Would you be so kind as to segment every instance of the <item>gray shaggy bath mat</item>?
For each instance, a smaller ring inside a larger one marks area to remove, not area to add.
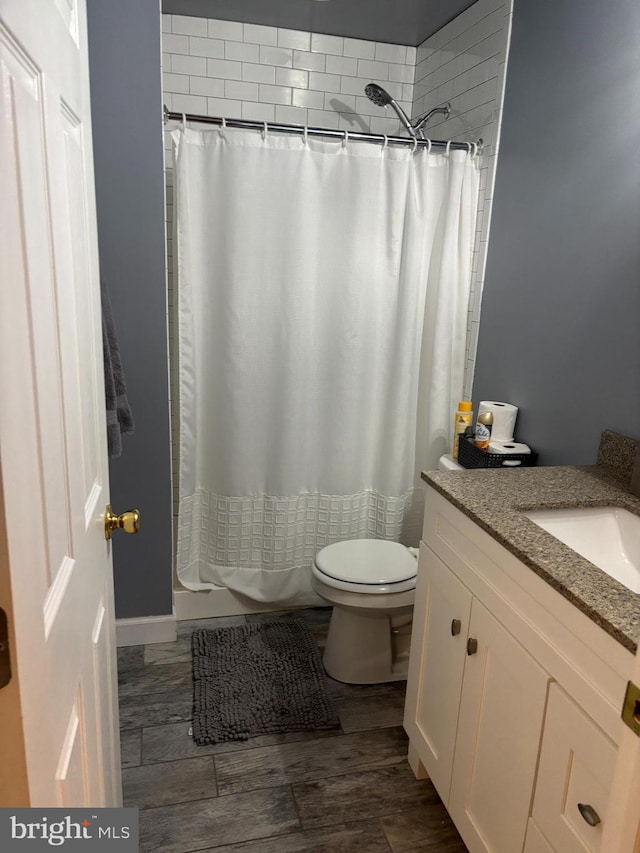
[[[299,619],[285,622],[273,621],[195,631],[192,636],[194,693],[193,738],[198,745],[243,740],[263,734],[339,728],[339,721],[327,693],[325,676],[318,650],[304,622]]]

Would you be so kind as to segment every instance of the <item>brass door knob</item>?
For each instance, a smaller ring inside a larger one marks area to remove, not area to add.
[[[140,515],[139,510],[135,509],[127,511],[119,515],[112,514],[111,506],[107,505],[105,511],[105,539],[110,540],[112,530],[120,529],[129,534],[135,534],[139,532],[140,524]]]

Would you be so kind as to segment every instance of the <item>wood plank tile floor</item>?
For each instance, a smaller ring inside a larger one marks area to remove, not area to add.
[[[311,608],[299,611],[222,618],[179,623],[177,643],[119,648],[118,659],[124,805],[140,807],[141,852],[174,853],[365,853],[466,853],[466,849],[430,781],[416,781],[406,761],[408,741],[402,727],[405,682],[365,686],[347,685],[328,679],[341,723],[339,731],[260,736],[244,742],[197,746],[189,734],[192,701],[190,641],[192,630],[272,619],[305,618],[319,647],[324,646],[331,609]]]

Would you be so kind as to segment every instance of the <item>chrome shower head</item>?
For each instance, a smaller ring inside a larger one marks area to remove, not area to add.
[[[441,106],[434,108],[418,118],[412,124],[404,111],[386,90],[379,85],[373,82],[366,85],[364,90],[367,97],[376,105],[382,107],[392,106],[404,126],[407,130],[410,136],[424,138],[423,128],[431,117],[436,114],[442,114],[447,118],[451,111],[451,105],[447,103]]]
[[[402,123],[410,135],[415,138],[415,132],[411,125],[409,119],[404,111],[391,96],[387,91],[377,84],[370,83],[365,86],[365,93],[370,100],[378,106],[385,107],[390,105],[394,110]]]
[[[365,94],[372,102],[378,106],[385,107],[392,103],[393,100],[387,91],[377,84],[373,83],[370,83],[365,86]]]

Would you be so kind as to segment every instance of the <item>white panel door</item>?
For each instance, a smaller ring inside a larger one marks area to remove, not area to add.
[[[498,622],[480,602],[473,599],[468,642],[478,644],[469,646],[465,664],[461,704],[448,809],[454,822],[471,853],[520,853],[523,847],[532,796],[549,679],[548,675],[529,654]]]
[[[408,676],[404,726],[418,755],[445,805],[448,801],[456,735],[472,597],[471,593],[426,545],[421,543],[409,672]]]
[[[98,265],[84,0],[0,0],[0,160],[2,195],[0,217],[0,451],[7,561],[1,566],[3,591],[10,581],[11,599],[0,603],[9,612],[15,634],[15,662],[22,718],[22,732],[2,732],[2,737],[22,737],[29,801],[32,806],[118,805],[121,801],[111,557],[103,526],[108,489]],[[10,696],[12,691],[0,691],[0,703]]]

